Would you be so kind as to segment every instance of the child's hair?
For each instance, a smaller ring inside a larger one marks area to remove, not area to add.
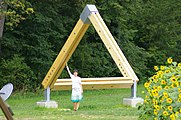
[[[78,73],[78,70],[76,69],[73,71]]]

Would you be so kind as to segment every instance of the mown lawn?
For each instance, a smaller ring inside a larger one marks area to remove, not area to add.
[[[124,106],[122,103],[123,98],[128,97],[130,97],[130,89],[112,89],[108,90],[94,90],[84,91],[84,98],[82,102],[81,101],[80,109],[76,112],[72,111],[73,106],[70,100],[70,97],[71,91],[55,91],[51,92],[51,100],[55,100],[59,105],[60,106],[56,109],[51,108],[51,109],[39,107],[35,103],[44,99],[43,95],[43,91],[42,90],[42,95],[39,93],[28,93],[23,95],[19,93],[15,93],[9,98],[7,102],[11,107],[15,115],[13,117],[17,120],[133,120],[137,119],[138,115],[138,111],[137,108],[132,108],[128,106]],[[137,94],[138,96],[142,96],[141,92],[144,88],[140,85],[139,84]],[[0,120],[4,120],[5,118],[1,110],[0,112]]]

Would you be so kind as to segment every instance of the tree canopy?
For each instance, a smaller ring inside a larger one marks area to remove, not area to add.
[[[9,21],[8,16],[7,19],[4,31],[4,35],[1,41],[1,46],[2,50],[0,62],[0,86],[3,86],[5,83],[10,82],[15,83],[15,90],[35,90],[41,86],[41,83],[54,60],[64,44],[73,28],[78,20],[81,13],[86,4],[95,4],[109,29],[131,65],[142,82],[146,81],[148,77],[154,74],[152,70],[154,65],[162,64],[168,57],[172,57],[175,61],[179,61],[181,58],[181,40],[180,13],[181,3],[177,0],[161,0],[157,1],[153,0],[86,0],[53,0],[40,1],[28,0],[21,0],[20,2],[26,3],[27,7],[23,8],[25,11],[21,12],[22,6],[16,8],[16,10],[22,13],[22,16],[25,15],[26,19],[18,21],[18,25],[14,24],[14,21]],[[80,44],[71,58],[68,63],[71,69],[79,69],[81,77],[119,76],[121,76],[121,74],[93,27],[91,26],[82,39]],[[68,73],[64,70],[60,77],[68,77]],[[13,26],[13,30],[7,29],[10,24]],[[19,2],[15,0],[16,2],[20,4]]]

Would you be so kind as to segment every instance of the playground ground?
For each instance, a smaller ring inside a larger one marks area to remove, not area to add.
[[[70,97],[71,91],[55,91],[51,92],[51,100],[55,100],[59,105],[60,106],[56,109],[51,108],[51,109],[39,107],[35,103],[44,99],[43,92],[43,91],[38,92],[40,93],[27,93],[22,95],[21,93],[15,93],[9,98],[7,102],[11,107],[15,115],[13,117],[17,120],[136,120],[138,117],[139,112],[138,112],[137,108],[130,108],[132,107],[122,105],[122,102],[123,98],[130,97],[130,89],[111,89],[107,90],[85,90],[84,93],[84,98],[82,102],[81,103],[80,108],[78,111],[74,112],[72,109],[72,104],[70,100]],[[138,87],[137,96],[142,97],[141,91],[144,89],[142,85],[138,85]],[[1,110],[0,112],[0,120],[5,120],[5,118]]]

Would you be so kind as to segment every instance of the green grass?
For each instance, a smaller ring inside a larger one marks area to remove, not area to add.
[[[17,120],[73,120],[126,120],[133,120],[137,119],[138,115],[138,111],[137,108],[130,108],[132,107],[122,105],[122,102],[123,98],[130,97],[130,89],[112,89],[108,90],[94,90],[84,91],[84,98],[81,102],[79,110],[76,112],[72,111],[73,106],[70,100],[70,97],[71,91],[55,91],[51,92],[51,100],[55,100],[59,105],[60,106],[56,109],[50,108],[51,109],[39,107],[36,104],[36,102],[43,100],[43,93],[42,91],[42,95],[38,93],[29,93],[25,95],[21,95],[20,93],[13,94],[8,100],[8,103],[11,107],[15,115],[13,117]],[[138,96],[141,96],[141,92],[143,88],[142,86],[138,86]],[[4,120],[5,118],[1,110],[0,112],[0,119]]]

